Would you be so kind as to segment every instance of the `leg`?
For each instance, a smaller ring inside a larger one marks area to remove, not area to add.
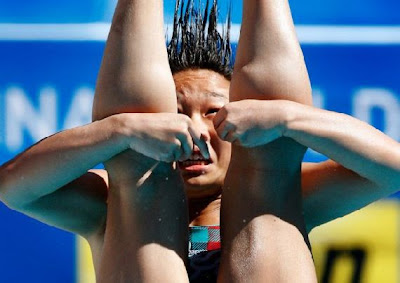
[[[110,187],[106,232],[102,258],[98,274],[98,282],[168,282],[184,282],[188,280],[184,263],[187,257],[187,214],[186,201],[180,180],[173,170],[171,164],[159,163],[132,151],[127,151],[109,160],[105,165],[109,175]],[[169,68],[163,29],[163,0],[119,0],[114,17],[97,83],[93,119],[100,119],[113,114],[124,112],[177,112],[177,106],[174,82]]]
[[[301,163],[305,148],[288,139],[280,139],[265,146],[250,149],[233,146],[232,159],[223,191],[221,215],[222,231],[222,258],[219,280],[227,282],[316,282],[315,273],[302,213],[300,178]],[[245,0],[241,35],[230,92],[231,101],[246,99],[280,99],[291,100],[307,104],[311,104],[311,94],[309,81],[301,50],[296,37],[287,0]]]

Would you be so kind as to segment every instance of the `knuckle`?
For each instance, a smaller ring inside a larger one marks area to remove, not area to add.
[[[193,144],[192,143],[192,137],[189,132],[186,132],[185,135],[184,139],[185,137],[185,142],[189,145]]]
[[[227,115],[232,111],[233,107],[231,103],[228,104],[223,107],[223,112],[226,116]]]
[[[177,142],[172,143],[169,147],[168,151],[167,151],[168,153],[173,155],[176,152],[180,150],[181,144]]]
[[[172,144],[172,148],[175,149],[179,149],[181,146],[181,141],[179,139],[175,139]]]
[[[180,114],[182,115],[181,118],[182,125],[190,125],[191,121],[191,119],[186,115]]]

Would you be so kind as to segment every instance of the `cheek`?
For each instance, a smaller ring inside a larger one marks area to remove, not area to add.
[[[232,146],[231,143],[222,140],[221,141],[213,126],[209,128],[209,132],[211,137],[211,145],[216,154],[216,155],[218,159],[218,163],[223,167],[227,166],[228,168],[231,157],[231,150]]]
[[[217,136],[213,145],[213,147],[215,150],[218,157],[219,164],[220,163],[226,164],[228,165],[230,161],[231,155],[231,143],[224,141],[223,141]]]
[[[226,167],[226,169],[228,168],[231,158],[231,153],[232,147],[231,143],[226,142],[222,142],[224,143],[223,148],[221,155],[221,159]]]

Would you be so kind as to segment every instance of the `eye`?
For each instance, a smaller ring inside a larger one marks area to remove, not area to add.
[[[215,114],[221,109],[219,108],[213,108],[209,109],[206,113],[206,116]]]

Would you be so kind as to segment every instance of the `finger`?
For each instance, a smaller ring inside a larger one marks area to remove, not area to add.
[[[217,113],[214,118],[213,120],[214,128],[217,129],[224,120],[225,120],[227,112],[226,112],[225,108],[221,108]]]
[[[176,143],[172,150],[172,156],[173,160],[170,162],[174,161],[178,161],[181,157],[183,152],[182,149],[182,145],[179,139],[177,139]]]
[[[220,124],[220,125],[216,130],[218,135],[222,140],[226,140],[226,136],[227,136],[232,127],[233,126],[229,126],[229,124],[227,124],[224,120],[224,122]]]
[[[189,127],[189,132],[193,140],[193,141],[198,147],[201,153],[204,158],[209,159],[210,157],[210,156],[207,144],[204,138],[201,133],[192,127]]]
[[[244,147],[249,147],[245,145],[241,142],[239,138],[236,139],[231,142],[233,145]]]
[[[192,138],[188,133],[187,135],[183,135],[177,138],[179,138],[181,142],[181,144],[182,154],[179,160],[182,161],[186,160],[191,156],[193,148],[193,143]]]
[[[203,137],[202,137],[198,140],[194,140],[194,142],[198,147],[200,151],[200,152],[205,159],[210,159],[210,155],[207,144]]]
[[[228,142],[233,143],[238,140],[238,137],[234,131],[229,131],[226,135],[224,139],[224,140]]]

